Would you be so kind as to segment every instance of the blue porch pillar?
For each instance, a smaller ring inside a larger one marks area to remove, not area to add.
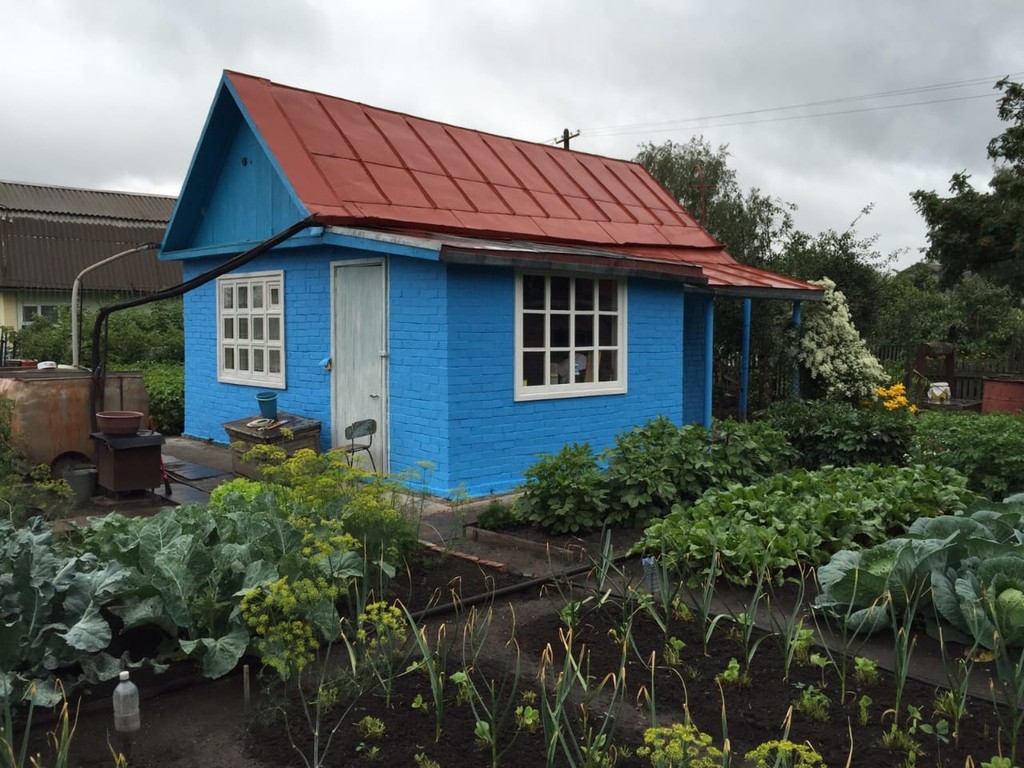
[[[791,394],[793,399],[800,399],[800,371],[798,363],[794,363],[792,371],[791,388]],[[792,318],[793,326],[796,331],[798,338],[800,332],[802,309],[801,301],[794,301]]]
[[[744,422],[747,417],[749,380],[750,337],[752,300],[748,298],[743,298],[743,313],[740,368],[738,415],[739,421]]]
[[[705,306],[705,372],[704,425],[707,430],[711,430],[712,422],[713,380],[713,351],[714,329],[714,298],[710,297]]]

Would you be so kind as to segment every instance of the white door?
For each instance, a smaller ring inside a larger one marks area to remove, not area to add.
[[[371,419],[377,421],[377,432],[373,436],[371,452],[376,469],[381,472],[387,472],[386,389],[387,356],[386,341],[386,299],[384,262],[378,260],[352,262],[333,265],[332,287],[333,305],[332,329],[333,413],[332,446],[341,447],[349,444],[344,435],[346,426],[360,420]],[[369,469],[371,465],[365,452],[355,454],[356,464]],[[361,438],[356,442],[365,442],[368,438]]]

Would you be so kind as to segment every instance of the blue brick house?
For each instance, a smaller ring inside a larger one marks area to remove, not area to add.
[[[708,421],[714,297],[817,298],[814,286],[738,264],[637,164],[472,131],[281,85],[240,73],[224,73],[164,240],[160,258],[178,260],[195,287],[186,294],[186,435],[226,443],[223,423],[256,414],[256,392],[277,391],[279,410],[321,421],[323,449],[343,445],[345,425],[370,417],[379,423],[372,454],[377,468],[395,474],[430,461],[429,490],[441,496],[462,485],[473,496],[511,490],[538,456],[576,440],[603,450],[621,432],[662,414],[679,423]]]

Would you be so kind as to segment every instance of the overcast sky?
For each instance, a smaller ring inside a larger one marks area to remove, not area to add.
[[[601,0],[420,0],[279,0],[0,0],[0,180],[178,194],[224,68],[415,115],[541,143],[556,138],[565,127],[580,132],[573,149],[632,159],[643,142],[684,142],[700,134],[714,145],[727,144],[740,183],[797,205],[796,226],[806,231],[845,230],[869,202],[875,210],[856,225],[860,236],[877,235],[880,252],[901,251],[898,267],[914,262],[925,243],[924,225],[908,198],[919,188],[947,191],[950,175],[965,168],[982,187],[992,175],[985,145],[1001,131],[993,85],[1002,76],[1024,77],[1024,4],[1019,0],[858,0],[854,2],[795,1]]]

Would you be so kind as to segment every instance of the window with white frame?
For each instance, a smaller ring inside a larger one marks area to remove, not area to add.
[[[543,399],[626,392],[626,282],[620,279],[523,272],[516,276],[516,335],[515,396],[517,400]]]
[[[218,310],[218,380],[226,382],[276,387],[285,387],[283,271],[224,276],[217,280]]]
[[[28,325],[37,317],[41,316],[52,322],[58,321],[59,307],[55,304],[34,304],[22,303],[21,307],[20,328]]]

